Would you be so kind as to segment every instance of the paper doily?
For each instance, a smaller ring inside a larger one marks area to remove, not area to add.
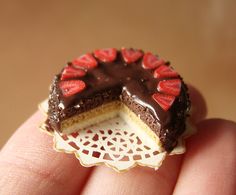
[[[68,153],[74,153],[77,158],[79,159],[81,164],[86,167],[89,167],[97,165],[104,164],[119,172],[125,171],[137,165],[146,166],[156,169],[160,167],[167,154],[166,152],[161,152],[159,146],[149,137],[142,131],[130,127],[121,117],[118,116],[112,119],[111,119],[77,132],[67,135],[56,132],[52,133],[54,140],[54,148],[58,151]],[[177,147],[173,150],[171,154],[180,154],[185,152],[185,147],[181,138]],[[45,102],[40,105],[40,108],[45,114],[47,110],[47,106]],[[44,124],[42,124],[41,129],[45,131]]]

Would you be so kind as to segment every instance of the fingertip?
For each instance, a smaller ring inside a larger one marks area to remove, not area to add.
[[[201,92],[191,85],[188,85],[190,99],[191,101],[191,121],[195,124],[204,119],[207,115],[207,105],[205,100]]]
[[[233,131],[233,134],[236,130],[236,123],[233,121],[224,119],[216,118],[212,118],[207,120],[202,121],[198,124],[198,128],[201,129],[209,129],[210,131],[212,130],[214,131],[216,129],[224,129],[224,131]]]
[[[191,148],[190,149],[189,153],[190,152],[196,153],[203,150],[207,150],[210,147],[215,147],[215,144],[218,144],[221,140],[222,142],[221,146],[219,144],[218,152],[226,150],[225,147],[229,147],[229,145],[232,145],[236,150],[236,144],[235,146],[236,140],[236,123],[232,121],[221,119],[213,118],[215,119],[210,119],[201,121],[197,126],[198,132],[187,140],[187,147]]]

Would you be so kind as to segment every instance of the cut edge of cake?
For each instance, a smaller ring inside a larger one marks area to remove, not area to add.
[[[85,112],[75,115],[69,118],[62,121],[61,124],[60,132],[63,134],[67,134],[68,135],[72,133],[77,132],[83,129],[92,127],[93,126],[100,123],[101,122],[114,118],[118,116],[122,118],[129,126],[137,131],[137,132],[142,133],[144,132],[150,138],[156,143],[159,148],[159,152],[164,151],[160,140],[157,134],[155,134],[151,128],[144,122],[140,119],[138,115],[137,115],[125,105],[125,104],[118,100],[114,100],[116,101],[109,102]],[[46,100],[39,104],[39,108],[42,112],[46,114],[48,109],[48,100]]]

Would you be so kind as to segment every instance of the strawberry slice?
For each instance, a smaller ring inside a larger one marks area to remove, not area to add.
[[[164,80],[159,82],[157,88],[157,89],[159,92],[163,92],[163,93],[175,96],[178,96],[180,94],[181,86],[181,80],[179,79],[174,79],[170,80]]]
[[[136,50],[132,48],[129,49],[123,48],[122,47],[121,51],[124,61],[128,64],[132,63],[136,61],[143,56],[143,52],[140,50]]]
[[[156,93],[152,95],[152,97],[159,105],[164,111],[168,111],[169,109],[172,105],[175,99],[175,97],[171,95],[169,95],[158,93]]]
[[[104,49],[99,49],[94,51],[94,53],[95,57],[102,61],[103,62],[111,62],[115,60],[117,55],[117,52],[115,48],[108,48]]]
[[[160,59],[156,56],[149,52],[145,53],[145,54],[143,58],[143,63],[142,65],[144,69],[153,69],[158,67],[159,66],[164,64],[166,62],[162,59]]]
[[[96,67],[98,63],[97,62],[93,56],[89,53],[88,53],[86,54],[85,54],[79,57],[72,61],[72,63],[76,68],[80,68],[91,69]]]
[[[158,67],[154,72],[154,78],[162,78],[169,77],[167,78],[177,77],[178,75],[178,73],[168,66],[164,65],[162,65]]]
[[[83,77],[86,73],[84,70],[80,69],[76,69],[70,66],[68,66],[64,68],[61,75],[61,80],[65,80],[70,78],[79,77]]]
[[[68,97],[80,92],[84,90],[86,86],[85,83],[81,80],[70,80],[68,81],[61,81],[59,84],[60,90],[61,88],[62,94],[66,97]]]

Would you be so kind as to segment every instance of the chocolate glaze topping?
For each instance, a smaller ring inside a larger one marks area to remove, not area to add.
[[[63,96],[62,92],[59,86],[62,71],[60,74],[56,75],[51,86],[49,101],[48,120],[49,129],[52,129],[60,131],[60,125],[61,121],[75,115],[96,107],[102,104],[116,100],[120,100],[139,116],[160,138],[164,149],[169,152],[175,147],[178,137],[185,131],[185,122],[190,107],[190,103],[186,85],[185,85],[180,76],[176,77],[181,80],[181,89],[180,94],[176,97],[174,102],[168,111],[164,111],[155,101],[152,97],[153,94],[157,92],[157,84],[162,80],[174,79],[172,78],[166,78],[158,79],[153,77],[153,70],[145,69],[142,66],[142,57],[135,62],[128,64],[124,61],[120,51],[118,51],[116,59],[112,62],[103,62],[98,59],[98,66],[92,69],[89,69],[84,77],[67,79],[68,80],[78,79],[84,81],[86,85],[86,89],[81,92],[68,97]],[[70,61],[66,66],[74,66]],[[164,64],[169,65],[169,63]]]

